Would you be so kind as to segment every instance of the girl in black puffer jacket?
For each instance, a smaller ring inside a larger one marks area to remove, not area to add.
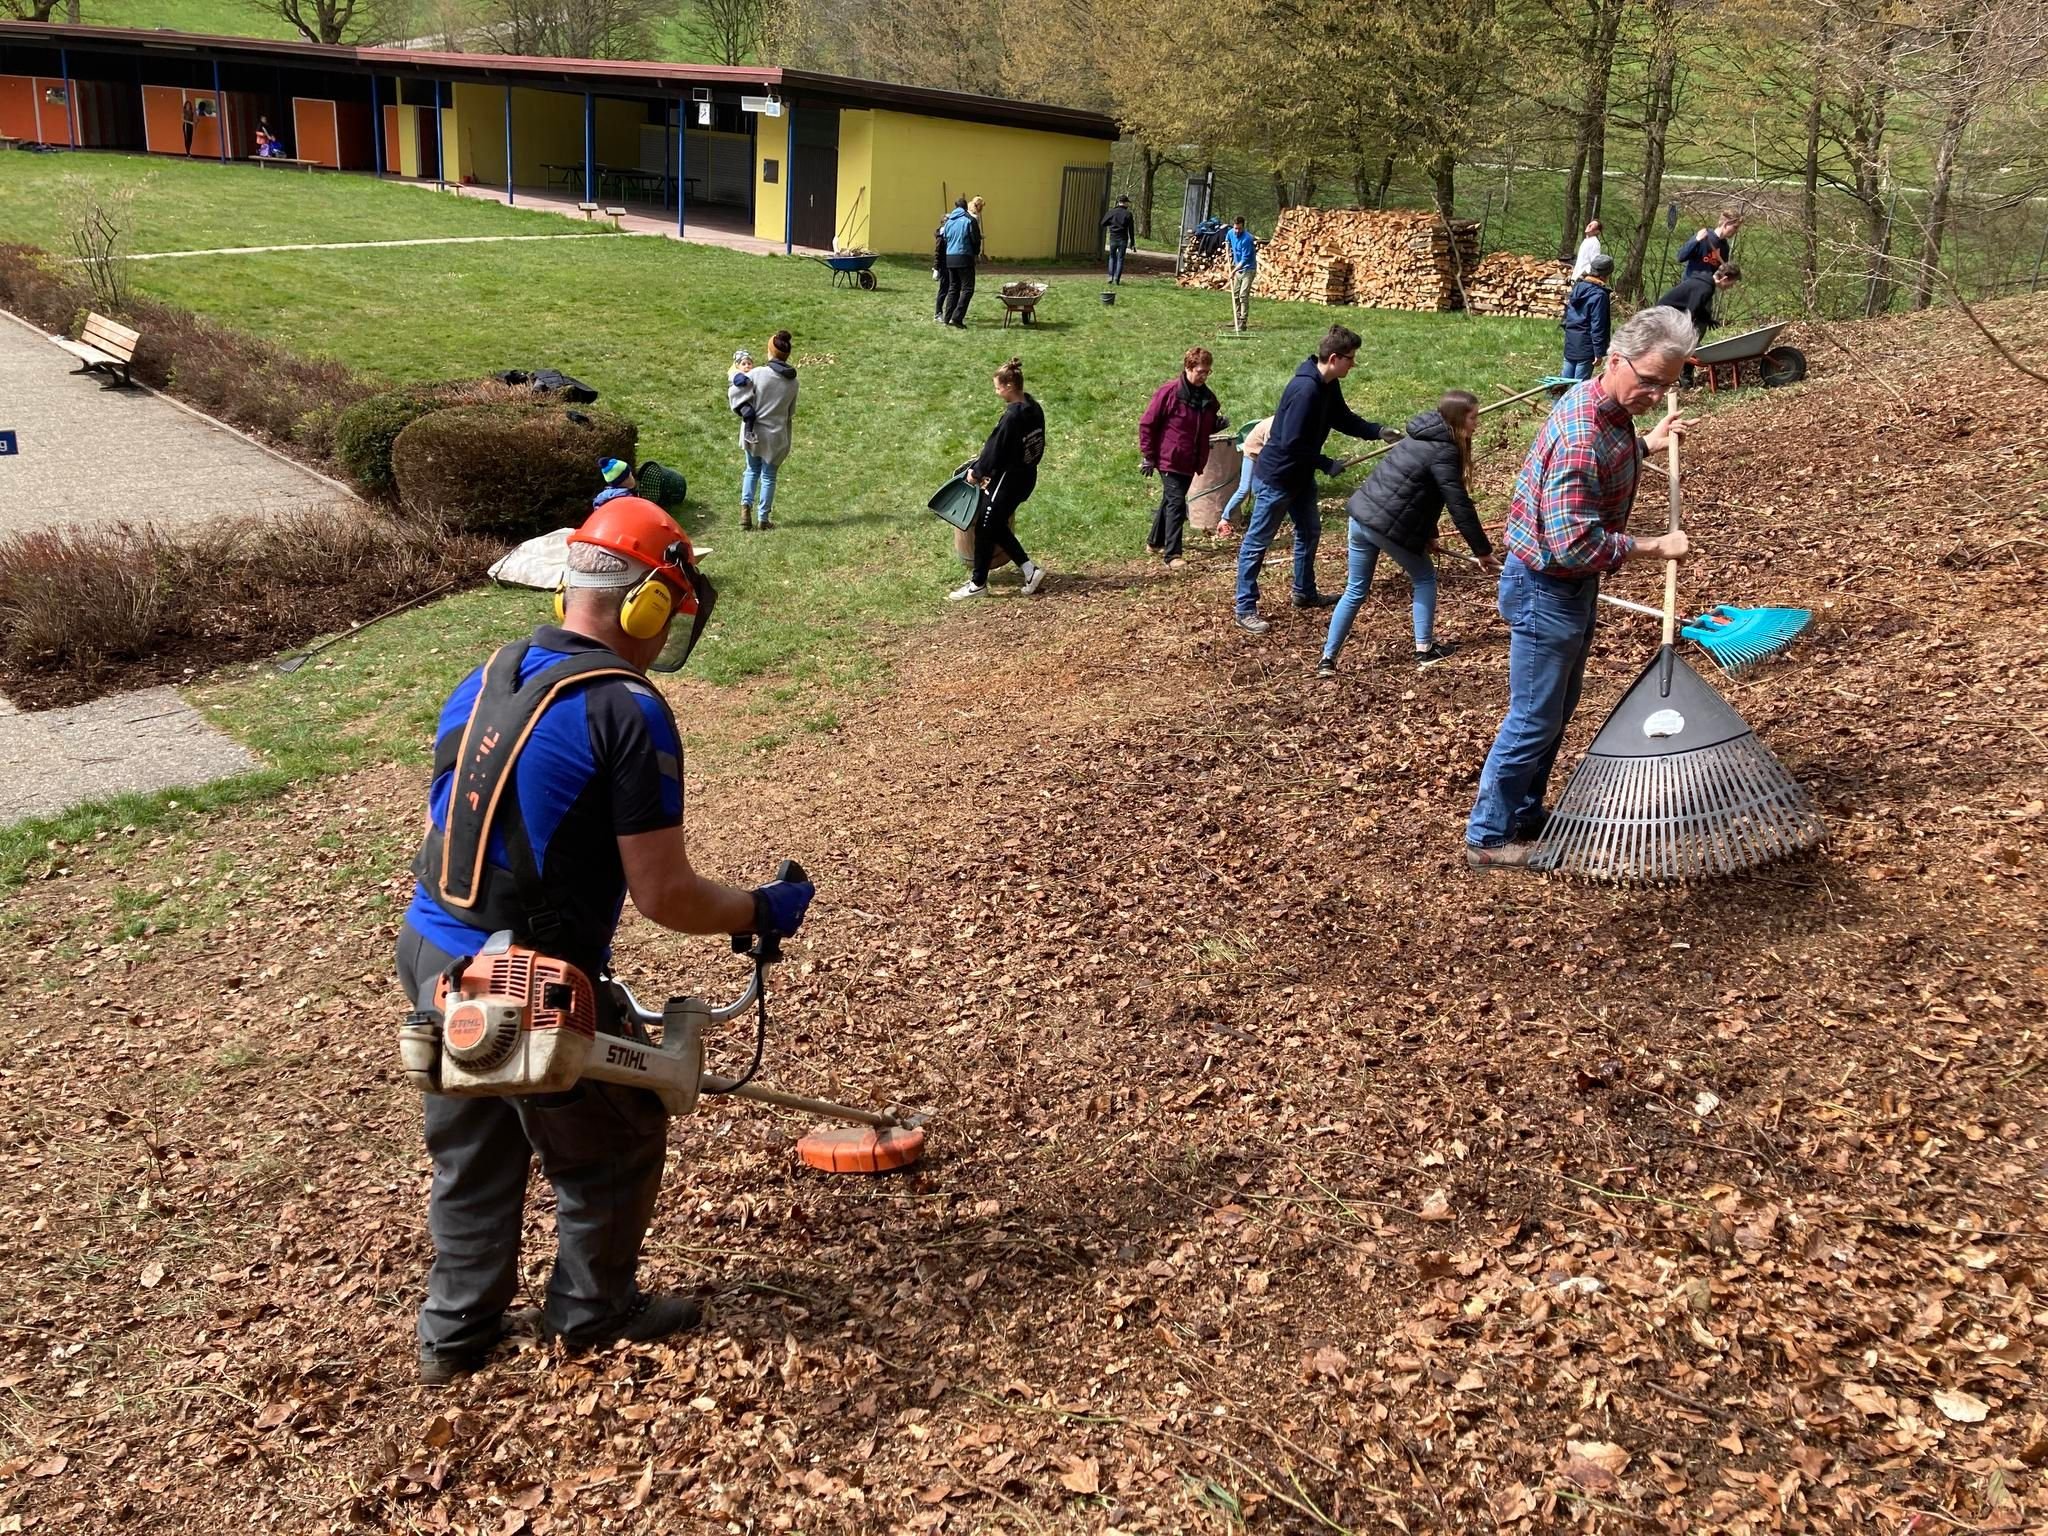
[[[1349,499],[1350,528],[1347,588],[1334,611],[1318,671],[1320,678],[1334,675],[1337,655],[1368,592],[1379,556],[1384,553],[1402,567],[1413,583],[1413,632],[1417,666],[1428,667],[1451,654],[1434,635],[1437,582],[1432,560],[1441,512],[1448,508],[1459,531],[1489,572],[1500,569],[1469,493],[1472,445],[1478,421],[1476,396],[1455,389],[1444,394],[1437,409],[1412,418],[1405,435]]]

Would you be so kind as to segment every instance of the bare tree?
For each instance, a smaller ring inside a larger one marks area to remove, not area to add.
[[[484,0],[479,9],[481,36],[500,52],[529,56],[604,59],[645,58],[651,46],[651,28],[661,9],[661,0]]]
[[[135,198],[150,179],[111,189],[86,176],[66,176],[62,181],[62,203],[66,210],[66,239],[74,257],[86,275],[98,308],[110,314],[123,314],[129,301],[128,249],[132,242]]]
[[[350,34],[356,23],[357,0],[250,0],[251,8],[264,15],[281,19],[294,28],[306,41],[329,45],[356,40]]]
[[[756,59],[760,50],[764,17],[762,0],[696,0],[693,30],[698,39],[725,65],[741,65]]]
[[[0,0],[0,14],[15,19],[39,22],[49,22],[56,8],[57,0]],[[70,18],[74,23],[77,19],[75,10]]]
[[[1643,168],[1639,185],[1635,225],[1614,289],[1622,298],[1637,299],[1643,294],[1643,272],[1647,247],[1661,201],[1669,131],[1681,95],[1680,72],[1682,20],[1677,0],[1648,0],[1647,82],[1640,126],[1644,135]]]

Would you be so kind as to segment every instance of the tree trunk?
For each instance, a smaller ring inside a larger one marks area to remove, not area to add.
[[[1285,177],[1277,170],[1271,170],[1270,174],[1275,203],[1276,215],[1290,206],[1290,195]]]
[[[1435,206],[1443,218],[1449,221],[1453,216],[1455,192],[1456,157],[1448,152],[1440,151],[1431,157],[1430,172]]]
[[[1580,240],[1583,222],[1581,214],[1581,188],[1587,160],[1589,128],[1582,114],[1578,126],[1573,158],[1564,186],[1564,204],[1558,254],[1560,260],[1573,260]]]
[[[1650,0],[1655,32],[1651,55],[1645,118],[1645,153],[1635,226],[1623,267],[1614,285],[1615,294],[1627,300],[1640,300],[1643,293],[1642,277],[1647,245],[1662,198],[1662,186],[1669,125],[1675,111],[1678,56],[1675,0]]]
[[[1304,170],[1300,179],[1299,205],[1314,206],[1316,202],[1316,195],[1318,184],[1316,166],[1312,160]]]
[[[1153,213],[1156,177],[1165,157],[1163,152],[1156,154],[1140,144],[1139,149],[1141,160],[1141,192],[1139,233],[1146,238],[1151,238],[1153,230]]]
[[[1389,152],[1383,159],[1373,205],[1378,208],[1384,208],[1387,194],[1394,172],[1396,161],[1395,156]]]
[[[1822,112],[1828,89],[1826,55],[1829,39],[1828,16],[1823,9],[1816,43],[1815,60],[1806,117],[1801,207],[1801,280],[1807,308],[1818,311],[1818,197]]]
[[[1916,311],[1930,307],[1948,219],[1951,188],[1959,146],[1972,114],[1973,105],[1972,94],[1966,86],[1958,85],[1958,93],[1951,101],[1938,145],[1930,191],[1929,211],[1920,254],[1920,267],[1915,279],[1912,306]]]
[[[1584,223],[1596,218],[1604,196],[1604,141],[1614,55],[1626,0],[1596,0],[1592,28],[1584,37],[1581,48],[1581,72],[1586,85],[1577,118],[1573,163],[1567,182],[1559,249],[1560,260],[1572,260],[1582,236]]]

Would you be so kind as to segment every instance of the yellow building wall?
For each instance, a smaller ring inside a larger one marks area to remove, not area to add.
[[[988,201],[982,217],[985,251],[1000,259],[1048,258],[1056,255],[1063,170],[1069,166],[1103,167],[1110,164],[1112,145],[1105,140],[878,110],[861,115],[871,118],[868,203],[873,207],[867,243],[877,251],[923,254],[931,249],[932,232],[956,197],[982,195]],[[845,172],[842,150],[841,193],[844,198]]]
[[[843,231],[843,239],[848,246],[879,250],[874,237],[873,112],[864,110],[841,109],[840,118],[835,229]]]
[[[416,177],[420,174],[421,160],[419,149],[419,109],[409,106],[401,106],[396,113],[399,139],[399,173],[405,177]]]
[[[584,160],[584,102],[582,94],[515,88],[512,92],[512,138],[517,185],[532,187],[545,186],[551,179],[546,164],[581,166]],[[466,173],[485,185],[505,185],[504,93],[501,87],[458,83],[454,87],[454,106],[444,110],[452,175]],[[646,118],[643,104],[602,98],[596,102],[596,160],[605,165],[637,167],[640,125]],[[580,174],[572,177],[569,190],[580,200],[585,189]]]
[[[785,103],[781,117],[756,116],[756,137],[755,238],[778,243],[784,242],[788,207],[788,178],[791,173],[789,149],[795,108]],[[770,184],[766,179],[766,165],[773,160],[778,166],[778,180]]]

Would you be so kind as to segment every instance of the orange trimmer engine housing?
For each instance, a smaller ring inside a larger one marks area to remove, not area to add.
[[[597,1021],[595,993],[590,979],[575,965],[515,944],[503,933],[495,935],[455,978],[444,974],[437,986],[436,1005],[442,1014],[440,1092],[454,1095],[561,1092],[575,1086],[591,1056]]]

